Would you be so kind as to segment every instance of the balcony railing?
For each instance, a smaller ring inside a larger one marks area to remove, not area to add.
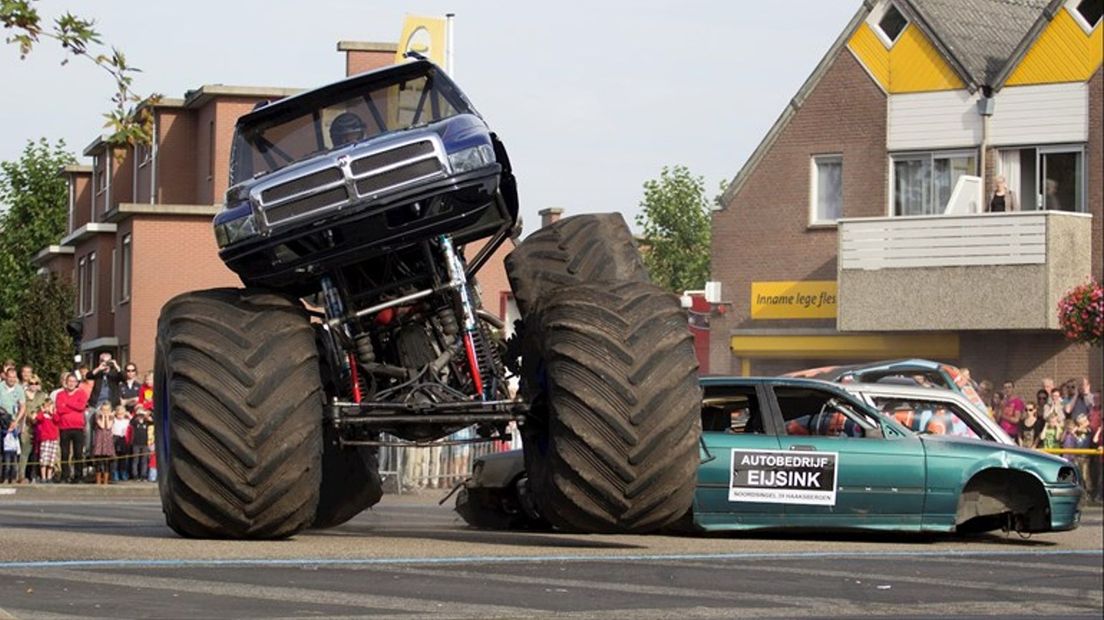
[[[1038,211],[995,214],[845,219],[839,222],[839,330],[850,331],[1012,329],[1057,329],[1056,303],[1065,291],[1089,278],[1091,266],[1091,214]]]

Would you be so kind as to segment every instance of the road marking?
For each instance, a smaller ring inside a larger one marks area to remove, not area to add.
[[[870,581],[893,582],[912,587],[919,585],[930,585],[958,589],[968,589],[996,592],[1006,588],[1007,584],[980,581],[976,579],[965,581],[941,578],[925,577],[918,575],[895,575],[878,572],[865,572],[838,570],[829,570],[793,567],[767,566],[757,564],[752,570],[758,573],[775,573],[847,579],[860,579]],[[1017,592],[1047,596],[1056,596],[1081,600],[1086,599],[1098,604],[1104,601],[1104,594],[1097,590],[1035,586],[1017,584],[1015,588]],[[748,568],[741,566],[719,566],[712,564],[693,563],[693,566],[715,570],[735,570],[744,571]],[[687,563],[663,563],[663,565],[676,567],[687,566]]]
[[[405,565],[455,565],[582,562],[643,562],[725,560],[847,559],[949,557],[1007,557],[1012,558],[1035,557],[1090,556],[1104,556],[1104,549],[1047,549],[1030,551],[978,550],[835,552],[725,553],[581,555],[577,554],[524,556],[399,557],[391,558],[311,558],[293,559],[271,558],[207,559],[133,559],[0,561],[0,570],[34,568],[132,568],[157,567],[180,568],[218,566],[374,566]]]
[[[57,569],[44,572],[23,570],[4,573],[25,578],[59,580],[64,582],[132,588],[142,588],[195,594],[299,603],[310,603],[361,608],[386,609],[424,614],[443,614],[447,616],[449,612],[461,612],[470,617],[520,617],[542,614],[543,610],[494,604],[460,603],[454,601],[430,599],[424,592],[413,593],[410,597],[379,595],[320,589],[238,583],[217,582],[182,578],[127,575],[125,582],[121,582],[119,576],[74,570]]]

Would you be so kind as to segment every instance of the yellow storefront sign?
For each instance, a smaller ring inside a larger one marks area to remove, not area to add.
[[[816,319],[837,317],[837,281],[781,281],[753,282],[751,286],[751,319]]]

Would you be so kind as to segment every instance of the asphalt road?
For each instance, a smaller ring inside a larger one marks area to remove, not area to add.
[[[971,538],[887,535],[749,535],[703,537],[578,535],[470,530],[433,496],[385,497],[383,503],[342,527],[276,542],[196,541],[180,539],[164,526],[157,501],[144,490],[132,493],[21,493],[0,496],[0,618],[192,618],[411,617],[472,618],[560,617],[569,618],[912,617],[1101,617],[1104,606],[1104,532],[1100,508],[1088,508],[1080,530],[1024,538],[993,535]]]

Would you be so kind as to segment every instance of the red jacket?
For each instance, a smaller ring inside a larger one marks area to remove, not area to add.
[[[59,438],[59,430],[53,418],[53,414],[48,415],[41,412],[36,418],[36,438],[39,442],[46,441],[57,441]]]
[[[63,391],[58,394],[56,406],[56,417],[58,428],[62,430],[85,430],[85,411],[89,396],[82,390],[78,389],[73,392]]]

